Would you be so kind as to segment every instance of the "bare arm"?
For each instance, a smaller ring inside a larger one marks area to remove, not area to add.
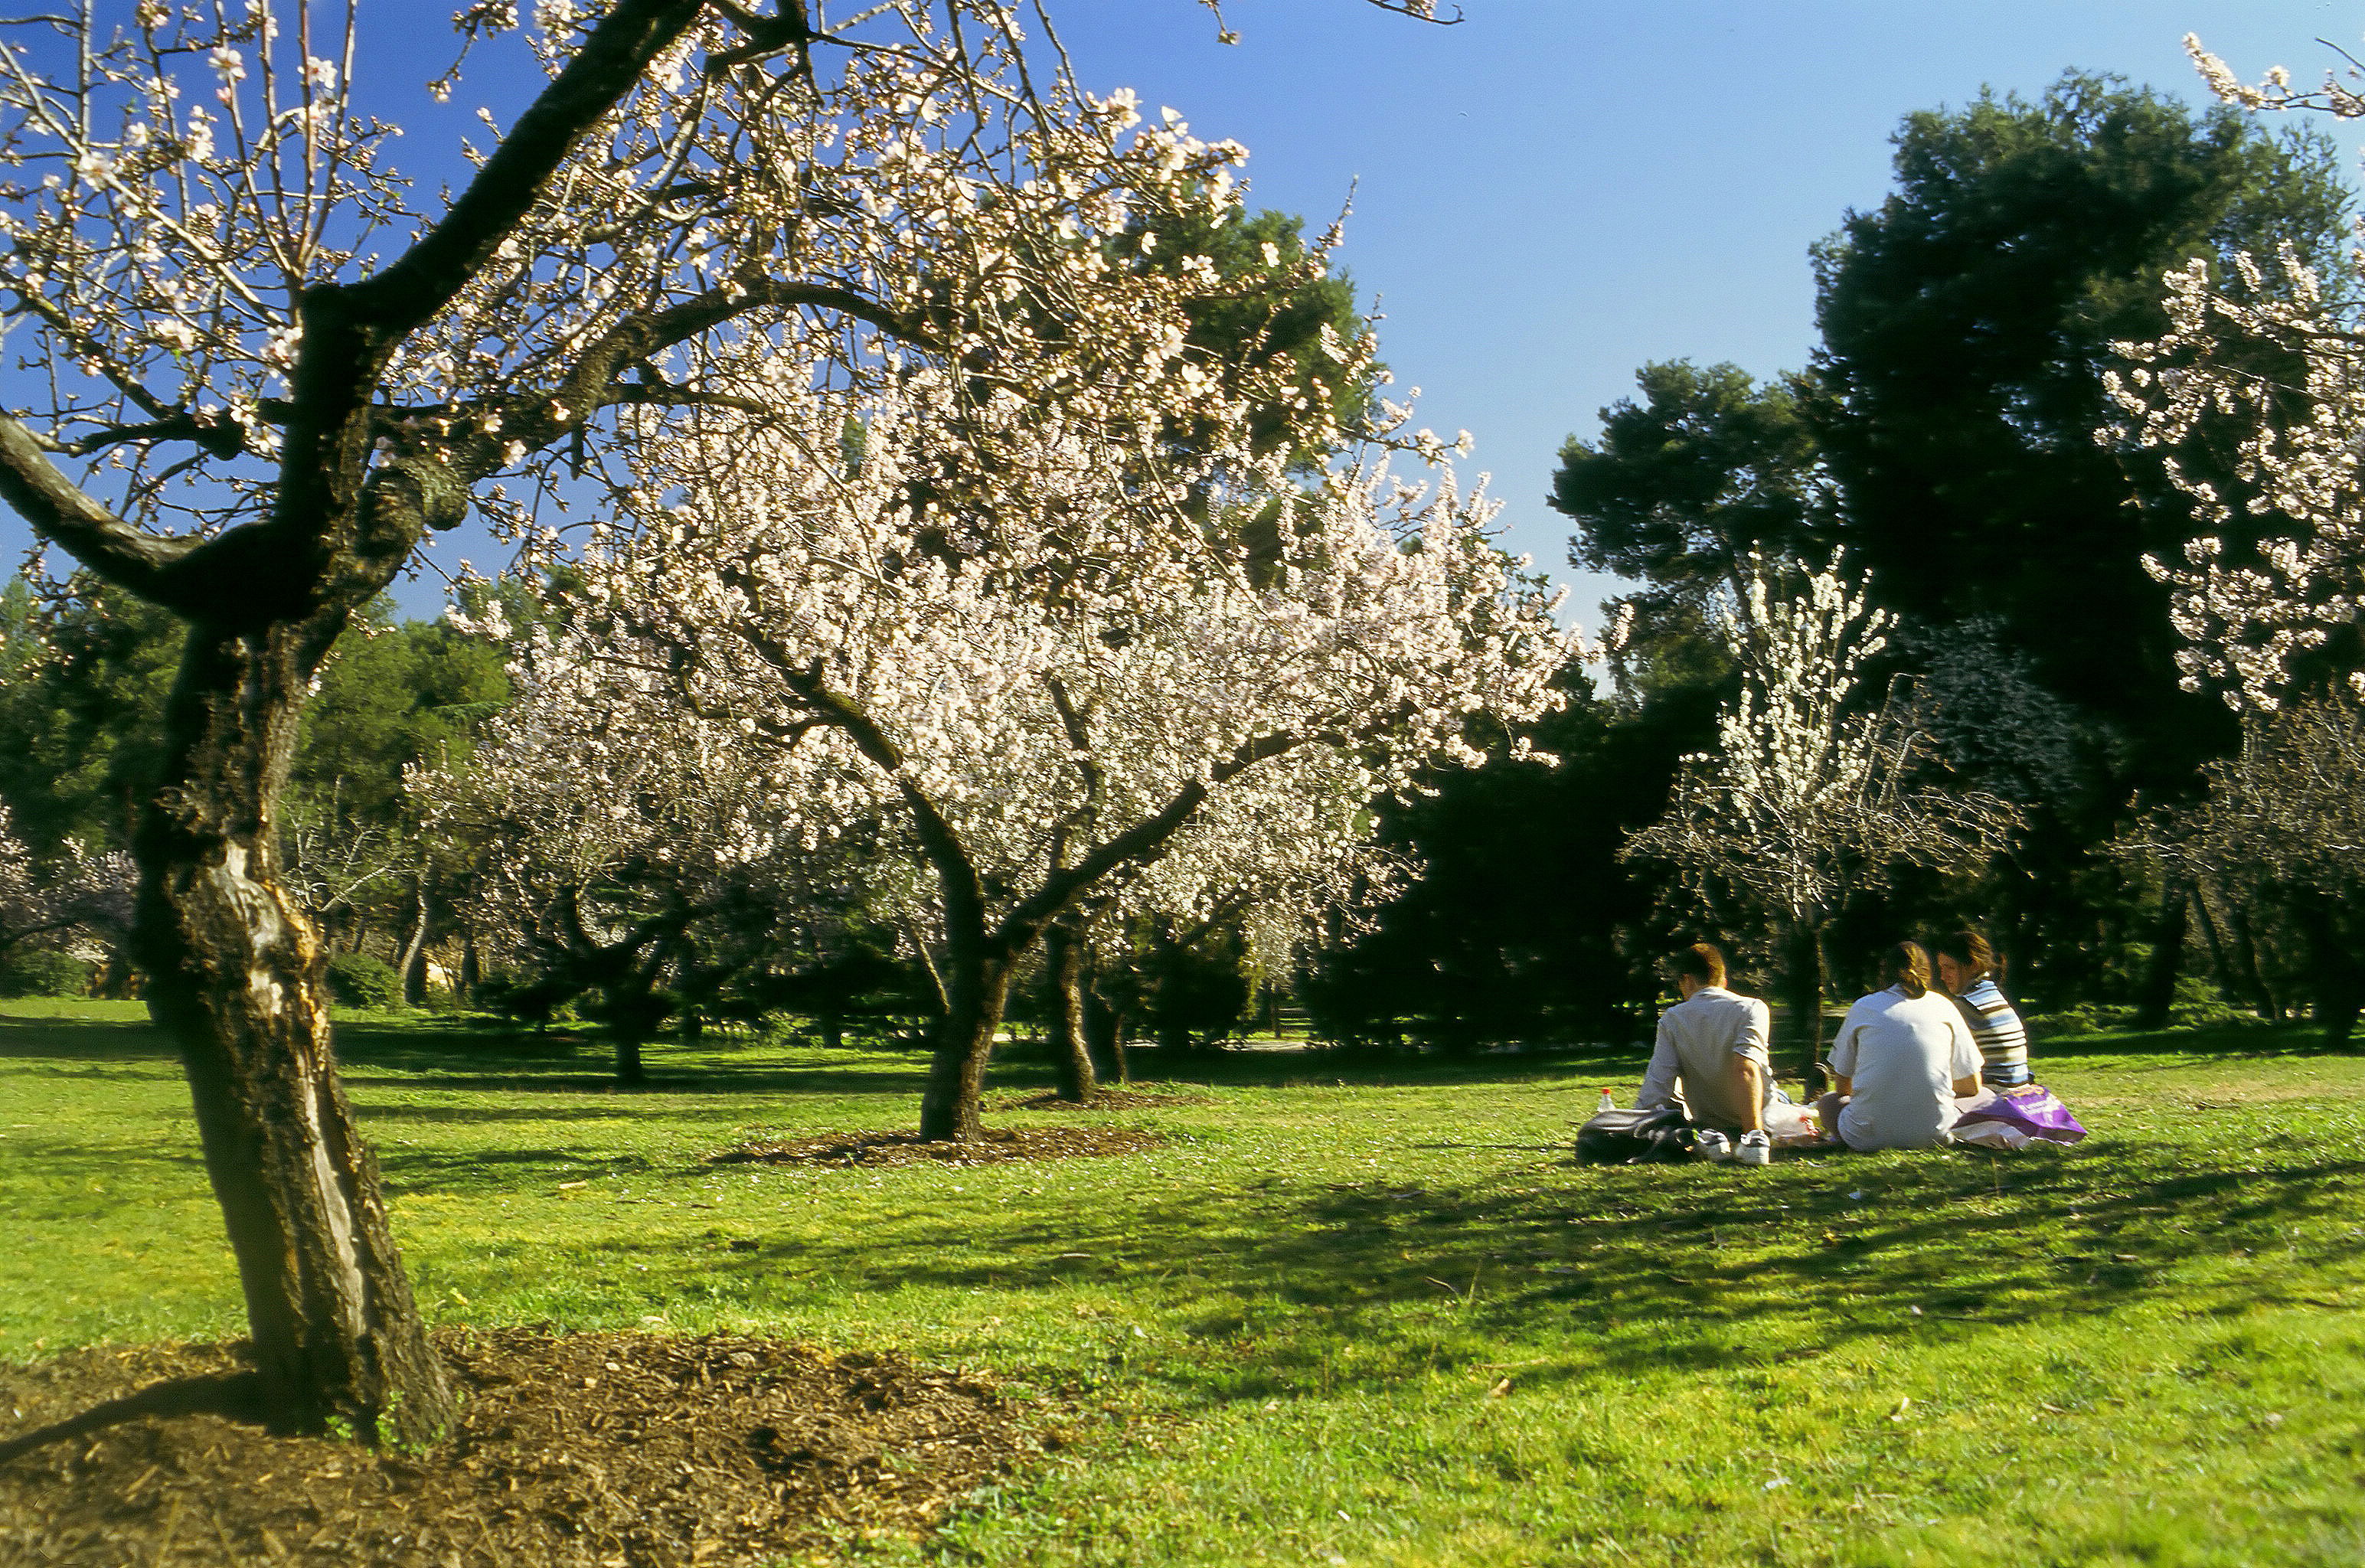
[[[1733,1057],[1734,1070],[1740,1087],[1743,1132],[1764,1130],[1763,1106],[1765,1092],[1765,1070],[1753,1058],[1736,1053]]]
[[[1743,1107],[1743,1131],[1764,1131],[1763,1107],[1767,1094],[1767,1065],[1770,1060],[1770,1011],[1763,1002],[1751,1000],[1746,1008],[1743,1033],[1734,1051],[1732,1070],[1739,1085],[1739,1101]]]

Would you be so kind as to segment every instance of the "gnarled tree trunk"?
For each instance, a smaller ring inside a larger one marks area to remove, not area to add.
[[[195,625],[167,712],[168,767],[138,827],[140,890],[137,936],[151,1013],[181,1045],[208,1172],[222,1207],[246,1302],[256,1359],[274,1422],[308,1430],[340,1421],[368,1439],[431,1440],[447,1426],[454,1406],[392,1243],[377,1164],[357,1132],[333,1062],[323,954],[316,927],[280,882],[273,807],[289,768],[307,687],[344,617],[328,613],[239,635]]]
[[[1053,1054],[1059,1098],[1070,1103],[1089,1103],[1099,1089],[1088,1042],[1083,991],[1083,957],[1079,935],[1063,922],[1052,924],[1046,933],[1046,956],[1053,995]]]
[[[923,1099],[920,1135],[928,1141],[977,1141],[981,1137],[981,1100],[983,1077],[1001,1023],[1013,974],[1012,965],[977,954],[959,953],[958,943],[945,973],[946,1008],[936,1023],[934,1053]]]
[[[1126,1041],[1128,1020],[1123,1013],[1108,1004],[1088,982],[1083,989],[1084,1016],[1088,1042],[1101,1069],[1113,1082],[1127,1083],[1131,1082]]]
[[[2235,941],[2235,954],[2247,985],[2261,1015],[2272,1023],[2281,1023],[2286,1011],[2282,999],[2266,979],[2259,960],[2255,933],[2245,905],[2235,902],[2228,911],[2228,925]]]

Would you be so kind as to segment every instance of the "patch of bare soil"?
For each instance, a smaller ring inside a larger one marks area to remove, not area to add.
[[[758,1162],[865,1169],[936,1163],[961,1167],[1014,1161],[1124,1155],[1158,1148],[1167,1140],[1160,1135],[1144,1130],[1086,1126],[1058,1127],[988,1128],[979,1142],[925,1141],[915,1133],[873,1131],[834,1133],[783,1139],[755,1138],[712,1156],[714,1162]]]
[[[1049,1445],[1042,1405],[1001,1395],[983,1379],[864,1354],[827,1358],[805,1347],[765,1341],[497,1329],[438,1333],[463,1398],[456,1430],[446,1443],[419,1458],[325,1439],[274,1437],[256,1425],[210,1413],[141,1416],[17,1453],[0,1465],[0,1563],[369,1565],[373,1568],[720,1568],[763,1562],[856,1534],[926,1532],[959,1497]],[[73,1352],[26,1367],[0,1367],[0,1446],[166,1379],[184,1379],[184,1409],[238,1380],[245,1368],[233,1348],[203,1345]]]
[[[1079,1103],[1061,1099],[1055,1091],[1013,1099],[1001,1108],[1044,1111],[1103,1111],[1168,1108],[1206,1103],[1206,1096],[1155,1092],[1121,1089],[1102,1088],[1088,1101]]]

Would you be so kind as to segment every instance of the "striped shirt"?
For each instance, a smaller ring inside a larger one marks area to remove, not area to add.
[[[1958,1002],[1970,1025],[1982,1058],[1982,1082],[1987,1087],[2005,1090],[2033,1082],[2025,1028],[2023,1021],[1991,978],[1981,978]]]

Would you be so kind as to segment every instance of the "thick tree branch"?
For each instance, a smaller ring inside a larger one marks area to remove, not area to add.
[[[1064,865],[1068,843],[1074,833],[1088,828],[1096,817],[1105,789],[1105,772],[1092,754],[1090,732],[1082,714],[1076,709],[1063,681],[1056,675],[1046,675],[1045,683],[1070,745],[1070,756],[1083,781],[1084,794],[1074,810],[1065,814],[1055,829],[1048,857],[1054,869]]]
[[[1189,780],[1163,808],[1100,845],[1065,870],[1054,870],[1037,891],[1019,903],[1003,918],[995,935],[1005,951],[1014,953],[1025,947],[1047,922],[1059,914],[1096,880],[1128,865],[1151,858],[1190,819],[1215,789],[1256,765],[1315,741],[1342,741],[1339,735],[1275,734],[1252,739],[1211,769],[1206,778]]]
[[[651,62],[695,22],[706,0],[620,0],[608,17],[592,29],[575,56],[518,119],[440,221],[384,272],[347,290],[353,314],[393,341],[425,322],[458,294],[524,218],[578,140],[616,105],[639,79]]]
[[[163,600],[168,571],[195,547],[196,541],[154,535],[134,526],[92,498],[55,466],[30,431],[13,417],[0,413],[0,496],[40,535],[62,546],[100,578],[144,597]]]

